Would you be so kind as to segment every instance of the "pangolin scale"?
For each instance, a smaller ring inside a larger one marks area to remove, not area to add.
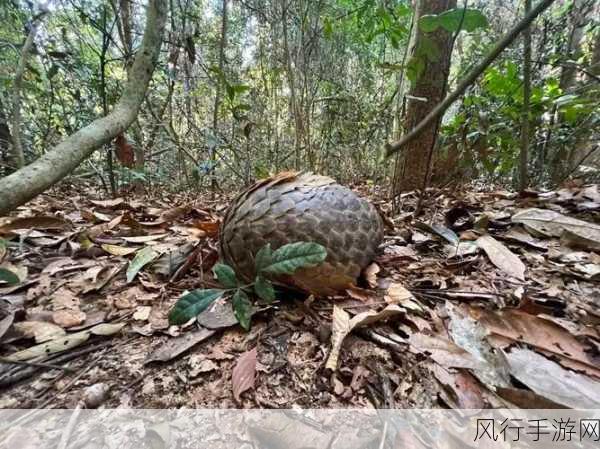
[[[254,259],[258,251],[269,242],[273,250],[288,243],[307,241],[319,243],[327,249],[327,259],[318,266],[297,270],[293,275],[273,280],[319,296],[332,295],[354,284],[361,271],[372,261],[383,238],[383,226],[381,218],[372,204],[356,195],[353,191],[338,184],[331,178],[310,173],[285,172],[258,182],[241,193],[231,204],[221,226],[220,252],[225,263],[229,264],[244,281],[251,282],[255,276]]]

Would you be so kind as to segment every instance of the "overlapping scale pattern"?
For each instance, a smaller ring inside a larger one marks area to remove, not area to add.
[[[221,230],[221,255],[225,262],[233,267],[240,277],[249,282],[254,278],[255,254],[269,242],[274,250],[285,244],[303,241],[317,242],[327,249],[327,260],[318,266],[299,270],[291,276],[275,280],[320,296],[333,294],[353,284],[360,273],[374,257],[383,237],[383,224],[375,208],[368,202],[330,178],[310,173],[285,172],[257,183],[239,195],[232,203],[224,219]]]

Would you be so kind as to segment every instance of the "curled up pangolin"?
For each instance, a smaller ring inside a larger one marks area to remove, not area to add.
[[[302,242],[315,242],[326,247],[327,259],[317,266],[296,270],[295,274],[271,280],[320,296],[332,295],[354,284],[363,269],[372,261],[383,238],[383,222],[372,204],[356,195],[353,191],[338,184],[331,178],[310,173],[285,172],[258,182],[241,193],[230,205],[222,224],[220,246],[221,256],[227,264],[233,267],[239,277],[249,282],[255,277],[255,255],[268,242],[274,250],[288,243]]]

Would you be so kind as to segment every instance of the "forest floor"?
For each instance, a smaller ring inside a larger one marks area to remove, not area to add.
[[[62,187],[20,208],[15,216],[0,221],[0,235],[7,244],[0,246],[0,258],[3,280],[12,280],[6,270],[20,278],[11,285],[0,281],[0,408],[71,408],[93,391],[102,393],[93,406],[150,408],[197,407],[332,408],[361,407],[431,408],[440,407],[469,408],[498,407],[546,408],[557,407],[600,408],[600,194],[598,186],[573,184],[553,192],[529,192],[523,196],[500,190],[428,190],[422,215],[415,219],[416,194],[402,195],[402,213],[395,215],[378,186],[359,186],[356,190],[376,203],[386,218],[386,236],[380,255],[367,271],[362,285],[337,298],[315,299],[288,294],[255,313],[249,333],[237,325],[228,302],[222,300],[187,327],[169,326],[167,312],[184,291],[216,285],[210,269],[217,259],[218,225],[230,198],[148,197],[129,196],[104,201],[99,193],[85,188]]]

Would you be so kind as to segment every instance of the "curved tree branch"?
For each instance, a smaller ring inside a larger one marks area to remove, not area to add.
[[[159,54],[167,13],[167,0],[150,0],[148,4],[146,26],[142,43],[131,69],[120,99],[111,112],[106,116],[98,119],[68,137],[62,142],[29,165],[8,176],[0,179],[0,216],[5,214],[28,201],[60,180],[73,170],[99,147],[126,130],[135,119],[144,97]]]

